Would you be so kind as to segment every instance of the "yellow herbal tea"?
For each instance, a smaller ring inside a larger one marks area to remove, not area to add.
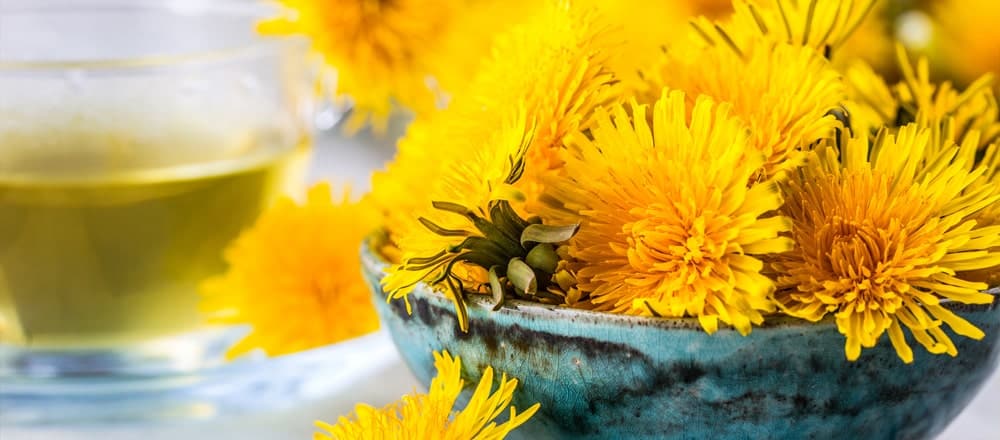
[[[31,139],[41,139],[36,132],[30,136],[0,136],[0,343],[55,349],[91,348],[131,343],[196,330],[202,324],[197,309],[199,282],[223,270],[222,250],[243,229],[250,226],[262,209],[301,173],[308,148],[304,143],[289,142],[263,132],[248,135],[224,148],[191,141],[192,135],[176,136],[177,144],[149,145],[158,141],[78,132],[77,141],[68,142],[67,132],[33,149]]]

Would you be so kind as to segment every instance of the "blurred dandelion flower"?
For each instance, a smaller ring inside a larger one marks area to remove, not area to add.
[[[805,0],[734,0],[730,8],[731,14],[724,17],[719,15],[696,18],[692,24],[696,36],[695,41],[712,45],[728,45],[742,48],[762,38],[772,42],[808,47],[830,60],[838,70],[859,59],[883,71],[891,71],[892,45],[889,2],[883,0],[835,1]]]
[[[732,16],[717,23],[702,16],[691,22],[693,31],[688,43],[675,45],[651,68],[643,72],[650,84],[642,101],[651,102],[664,86],[685,91],[689,97],[705,94],[720,102],[732,102],[734,113],[748,124],[756,147],[767,156],[759,178],[776,175],[800,166],[806,150],[833,135],[844,124],[837,121],[846,93],[840,74],[829,61],[863,24],[876,6],[877,0],[864,0],[857,2],[806,0],[734,0]]]
[[[527,166],[518,187],[524,193],[529,216],[544,190],[544,182],[548,175],[562,166],[562,154],[568,137],[589,127],[596,108],[616,102],[622,98],[618,81],[612,69],[609,58],[623,46],[622,35],[607,25],[607,20],[602,20],[602,11],[584,3],[579,5],[563,1],[547,1],[538,13],[507,33],[497,37],[490,64],[482,70],[474,87],[470,87],[469,92],[474,108],[503,115],[514,109],[523,108],[529,121],[533,121],[535,133],[526,157]]]
[[[587,293],[597,309],[620,313],[677,317],[696,316],[707,333],[715,332],[721,320],[745,334],[763,321],[762,313],[775,309],[768,297],[775,287],[772,281],[760,273],[764,262],[754,256],[791,250],[792,242],[778,235],[790,229],[788,218],[767,215],[782,205],[776,184],[768,179],[748,188],[747,183],[763,163],[762,155],[750,147],[746,127],[730,115],[729,104],[715,104],[706,97],[698,98],[689,114],[684,93],[679,91],[665,92],[654,107],[651,126],[647,122],[645,105],[632,105],[631,114],[622,106],[613,107],[610,113],[599,112],[597,125],[590,133],[593,139],[581,139],[577,154],[567,162],[563,179],[555,184],[553,195],[563,209],[575,210],[581,221],[581,229],[568,248],[578,265],[579,288]]]
[[[464,154],[463,159],[452,161],[444,174],[431,184],[431,209],[412,211],[420,226],[411,228],[399,241],[400,263],[392,266],[382,283],[390,299],[405,299],[417,283],[425,281],[432,285],[444,287],[446,295],[455,303],[460,326],[465,329],[467,325],[462,296],[466,287],[476,288],[487,282],[482,265],[487,269],[494,264],[506,266],[505,255],[519,255],[523,250],[517,236],[499,229],[490,220],[501,216],[517,224],[523,222],[505,202],[502,215],[494,210],[502,209],[495,203],[521,197],[513,186],[520,178],[524,168],[526,150],[532,139],[532,131],[525,126],[525,119],[522,113],[505,127],[500,127],[492,137]]]
[[[461,360],[445,351],[433,353],[438,375],[432,380],[427,394],[406,395],[398,402],[379,409],[360,403],[351,416],[340,417],[336,425],[318,421],[316,425],[327,433],[315,433],[315,440],[369,440],[373,439],[416,440],[432,439],[447,440],[502,440],[512,431],[527,421],[540,408],[538,403],[519,413],[511,404],[518,381],[503,374],[496,389],[492,390],[494,373],[491,366],[486,368],[465,409],[455,410],[456,401],[464,386],[464,382],[461,378]],[[510,412],[508,420],[499,424],[494,420],[510,407]]]
[[[447,166],[444,159],[478,148],[477,144],[469,139],[456,137],[460,131],[472,136],[483,144],[494,135],[481,128],[479,133],[469,133],[471,119],[462,118],[452,109],[445,109],[419,117],[408,125],[405,135],[397,141],[395,157],[381,170],[375,171],[372,176],[372,191],[365,196],[382,214],[384,227],[388,233],[386,243],[382,243],[382,253],[393,263],[399,263],[399,238],[421,231],[423,227],[413,215],[430,204],[430,189]],[[455,127],[464,123],[468,127]]]
[[[576,6],[592,6],[596,11],[600,25],[614,32],[616,39],[620,40],[608,54],[606,63],[621,83],[622,93],[629,93],[643,89],[642,70],[668,47],[676,43],[682,43],[689,34],[688,22],[694,15],[696,10],[707,9],[715,9],[708,3],[724,3],[726,7],[730,7],[730,0],[705,1],[699,0],[673,1],[623,0],[584,0],[578,2]]]
[[[848,107],[855,130],[874,136],[883,126],[900,127],[912,122],[935,130],[930,147],[948,146],[950,141],[961,145],[973,132],[979,139],[978,150],[1000,139],[1000,107],[991,89],[994,78],[991,74],[983,75],[964,90],[958,90],[949,82],[933,83],[930,77],[930,67],[926,58],[920,58],[914,66],[902,46],[897,46],[897,60],[904,79],[890,88],[879,75],[862,62],[848,68],[846,80],[851,101]]]
[[[843,104],[850,118],[849,124],[854,133],[864,133],[874,137],[883,127],[892,128],[897,115],[901,111],[894,88],[887,84],[884,78],[869,65],[862,61],[855,60],[844,69],[844,81],[847,87],[848,100]]]
[[[428,191],[415,193],[408,189],[425,186],[439,175],[447,175],[449,167],[461,164],[469,153],[477,149],[502,126],[509,124],[517,117],[527,118],[521,127],[533,129],[527,162],[533,165],[525,170],[518,186],[526,199],[533,201],[542,193],[545,174],[561,166],[560,155],[567,135],[587,128],[595,108],[613,101],[618,95],[613,74],[606,65],[606,58],[621,44],[600,25],[593,9],[572,7],[561,1],[544,1],[524,22],[496,37],[490,56],[462,95],[456,97],[447,108],[416,120],[399,142],[397,156],[385,171],[377,172],[373,178],[372,200],[388,215],[387,229],[395,236],[405,235],[407,231],[422,229],[411,214],[419,210],[429,210],[431,200],[443,200]]]
[[[300,205],[287,198],[280,200],[260,217],[255,225],[235,240],[226,251],[225,258],[229,265],[227,273],[206,281],[202,287],[203,298],[201,307],[212,324],[250,324],[252,332],[230,350],[229,355],[236,356],[258,348],[273,356],[291,353],[340,341],[374,331],[379,325],[366,284],[361,277],[358,250],[363,240],[378,224],[378,219],[369,207],[350,201],[347,190],[340,202],[334,203],[329,186],[323,183],[310,189],[307,201]]]
[[[311,39],[312,47],[336,73],[336,94],[339,99],[348,99],[353,102],[353,110],[345,128],[351,133],[371,123],[377,131],[384,131],[389,116],[397,105],[421,114],[432,111],[455,89],[459,89],[481,61],[476,54],[487,52],[494,33],[519,20],[517,15],[491,1],[437,0],[430,2],[415,0],[277,0],[285,9],[285,14],[259,24],[260,32],[267,35],[303,35]]]
[[[897,52],[901,70],[903,74],[903,80],[897,87],[897,113],[894,125],[899,126],[912,120],[924,126],[935,127],[949,121],[955,130],[952,138],[945,139],[959,143],[963,142],[966,136],[977,131],[981,140],[980,149],[1000,138],[1000,107],[990,87],[996,81],[993,74],[984,74],[962,91],[955,90],[949,82],[933,84],[930,79],[929,67],[926,59],[920,58],[914,70],[904,49],[899,45]]]
[[[752,147],[764,154],[763,176],[770,177],[800,165],[809,147],[824,139],[833,136],[839,124],[832,112],[838,110],[847,92],[838,74],[827,61],[810,49],[781,43],[759,41],[739,49],[727,45],[715,46],[688,53],[668,54],[668,60],[649,76],[654,88],[664,86],[685,91],[691,99],[699,95],[706,95],[719,102],[731,102],[733,114],[743,120],[750,130]]]
[[[751,42],[762,37],[770,41],[811,48],[830,59],[852,36],[862,26],[879,0],[841,1],[797,0],[733,0],[734,11],[730,19],[721,23],[714,23],[705,17],[701,17],[692,23],[697,33],[711,45],[723,44],[742,48]]]
[[[971,219],[977,212],[1000,200],[997,190],[985,187],[969,188],[985,172],[981,166],[971,172],[953,148],[933,148],[929,145],[930,131],[910,124],[894,135],[882,132],[871,145],[868,136],[858,135],[846,141],[839,154],[833,147],[816,151],[804,169],[794,174],[785,187],[786,203],[781,211],[792,219],[795,249],[777,259],[778,283],[777,300],[787,314],[816,322],[831,313],[841,333],[846,336],[845,350],[848,360],[857,360],[862,348],[873,347],[885,332],[902,360],[908,363],[914,359],[903,328],[931,353],[957,355],[956,347],[942,328],[945,324],[958,334],[980,340],[984,333],[939,304],[944,300],[978,304],[993,302],[993,296],[979,292],[988,286],[958,277],[955,273],[1000,266],[1000,253],[989,250],[1000,245],[1000,226],[981,226]]]
[[[880,72],[891,75],[895,73],[892,54],[894,47],[893,31],[895,18],[892,0],[875,0],[873,7],[862,19],[861,23],[856,28],[846,39],[837,51],[831,54],[831,62],[840,70],[858,60],[865,62]]]
[[[538,242],[520,243],[521,234],[529,225],[530,210],[544,191],[545,179],[561,166],[566,139],[589,126],[594,109],[616,98],[613,76],[602,61],[614,46],[598,23],[593,9],[576,9],[563,2],[547,2],[522,24],[497,37],[491,59],[476,76],[464,94],[456,97],[449,107],[415,123],[402,141],[396,161],[389,165],[390,172],[375,175],[373,197],[384,211],[400,210],[406,214],[393,217],[389,225],[392,242],[398,246],[399,259],[383,283],[392,298],[404,298],[422,280],[445,290],[457,306],[461,328],[466,328],[462,297],[464,290],[485,291],[490,268],[497,265],[496,278],[519,279],[507,277],[508,269],[514,260],[525,261]],[[548,296],[550,287],[567,285],[565,276],[559,282],[544,275],[513,290],[519,294]],[[392,192],[397,188],[427,186],[422,194]],[[543,260],[556,261],[554,246]],[[550,276],[559,266],[543,265]]]

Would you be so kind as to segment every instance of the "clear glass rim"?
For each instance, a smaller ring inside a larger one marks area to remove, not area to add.
[[[178,67],[196,64],[204,64],[251,58],[259,58],[273,55],[289,49],[305,49],[308,45],[307,38],[295,36],[284,37],[271,36],[230,48],[193,51],[178,54],[68,60],[11,61],[0,58],[0,72],[36,71],[95,70],[123,70]],[[242,16],[261,20],[273,16],[278,9],[273,5],[269,5],[256,0],[43,0],[0,0],[0,20],[5,14],[58,12],[63,13],[85,10],[92,11],[96,9],[153,11],[168,14],[197,16],[216,15]]]

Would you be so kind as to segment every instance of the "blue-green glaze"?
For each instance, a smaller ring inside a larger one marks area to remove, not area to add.
[[[540,412],[514,433],[525,439],[925,439],[939,433],[968,403],[997,364],[1000,351],[1000,298],[985,306],[949,306],[987,333],[981,342],[954,336],[960,356],[930,355],[914,342],[915,361],[904,365],[886,339],[874,349],[865,349],[857,362],[846,361],[843,337],[829,321],[816,324],[777,318],[745,337],[726,327],[708,336],[692,320],[631,317],[566,309],[513,301],[497,312],[491,312],[488,297],[469,299],[470,332],[460,332],[451,302],[421,284],[409,297],[413,313],[409,315],[402,300],[387,303],[379,283],[386,265],[367,248],[362,251],[364,274],[373,289],[377,311],[411,370],[425,386],[435,374],[431,351],[445,349],[461,358],[466,379],[475,382],[488,364],[521,380],[514,404],[521,409],[540,401]]]

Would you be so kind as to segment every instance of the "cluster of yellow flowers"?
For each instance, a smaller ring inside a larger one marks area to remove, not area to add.
[[[306,34],[327,64],[338,70],[336,97],[353,100],[355,110],[347,128],[382,127],[391,112],[404,107],[416,113],[393,162],[373,177],[373,191],[361,202],[332,202],[328,187],[315,188],[303,206],[286,200],[270,211],[228,250],[229,272],[205,284],[205,309],[216,322],[253,324],[254,330],[232,353],[258,348],[278,355],[354,337],[378,327],[358,269],[356,247],[373,228],[385,229],[381,252],[393,264],[382,284],[392,300],[404,300],[420,282],[439,289],[454,302],[462,330],[468,328],[464,296],[491,294],[499,308],[510,298],[623,314],[696,319],[709,334],[726,324],[745,334],[778,313],[813,321],[832,319],[845,338],[845,355],[852,362],[886,335],[903,362],[913,362],[912,339],[931,353],[958,354],[949,332],[977,339],[984,333],[941,304],[948,301],[979,305],[996,299],[983,291],[1000,284],[1000,114],[992,72],[1000,72],[1000,40],[983,31],[1000,19],[996,1],[942,1],[927,7],[934,24],[932,43],[916,61],[891,35],[899,4],[885,0],[753,0],[649,2],[634,0],[475,1],[281,0],[289,14],[260,25],[265,34]],[[530,417],[537,405],[497,426],[492,420],[509,405],[516,381],[503,378],[493,394],[489,368],[465,411],[452,412],[462,385],[458,358],[435,354],[439,375],[429,391],[381,410],[361,405],[352,416],[322,427],[334,438],[500,438]],[[282,313],[308,310],[307,319],[288,321]],[[932,80],[932,68],[959,81]]]
[[[977,339],[983,333],[939,304],[943,301],[992,303],[986,279],[1000,271],[1000,246],[997,103],[988,74],[963,89],[931,80],[926,59],[912,65],[904,48],[896,50],[901,81],[891,85],[851,45],[852,37],[886,7],[877,1],[735,0],[730,14],[715,21],[701,16],[655,45],[627,31],[629,24],[598,2],[546,1],[496,38],[489,58],[446,108],[418,117],[400,143],[397,159],[375,178],[371,201],[383,211],[389,236],[385,254],[395,263],[383,283],[391,298],[404,299],[420,281],[438,287],[455,302],[462,328],[466,328],[463,295],[492,294],[498,304],[510,297],[625,314],[697,318],[708,333],[726,324],[746,334],[775,313],[816,321],[831,315],[846,338],[845,353],[853,361],[886,332],[903,361],[913,361],[907,334],[932,353],[957,353],[945,329]],[[404,188],[425,187],[419,194]]]

